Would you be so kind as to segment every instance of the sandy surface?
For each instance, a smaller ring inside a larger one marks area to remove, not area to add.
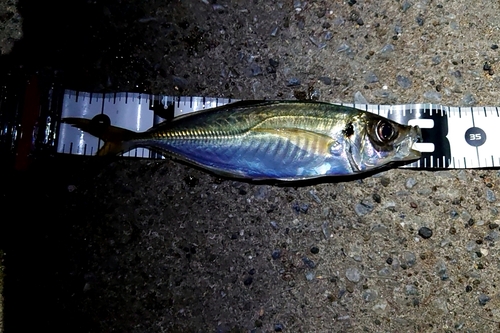
[[[57,157],[37,163],[28,174],[4,173],[2,200],[9,222],[2,222],[1,237],[5,268],[5,327],[48,329],[52,331],[97,332],[492,332],[499,329],[500,315],[498,231],[498,189],[500,182],[497,170],[428,171],[393,170],[358,180],[336,183],[331,180],[297,186],[260,185],[223,179],[175,162],[117,160],[105,163]],[[339,102],[365,101],[383,104],[426,102],[465,106],[497,105],[500,3],[489,1],[289,1],[141,1],[123,0],[62,2],[18,0],[1,2],[0,68],[4,82],[31,76],[35,71],[48,80],[54,78],[69,88],[91,91],[144,91],[156,93],[233,97],[243,99],[292,99],[309,95],[322,101]],[[429,239],[418,236],[422,226],[433,231]],[[56,14],[53,8],[62,8],[64,14]]]

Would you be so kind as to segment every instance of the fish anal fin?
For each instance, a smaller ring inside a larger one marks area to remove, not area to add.
[[[108,141],[103,143],[105,144],[100,148],[96,154],[96,156],[113,156],[121,154],[119,153],[124,153],[133,149],[136,146],[128,142],[119,141],[121,142],[109,141]]]

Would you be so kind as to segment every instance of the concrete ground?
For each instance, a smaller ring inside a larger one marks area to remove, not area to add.
[[[332,179],[288,186],[249,183],[223,179],[174,161],[158,161],[74,159],[58,156],[39,162],[27,173],[3,172],[1,246],[3,251],[5,331],[41,330],[81,332],[494,332],[500,329],[499,256],[499,174],[497,170],[462,170],[428,171],[395,169],[357,180],[336,182]],[[500,3],[493,1],[438,0],[254,1],[148,0],[68,1],[2,0],[0,7],[1,74],[3,82],[22,80],[35,72],[47,79],[54,78],[69,88],[90,91],[145,91],[154,93],[233,97],[241,99],[295,99],[310,95],[322,101],[339,102],[365,101],[376,104],[439,103],[446,105],[498,105],[500,25]],[[418,235],[423,226],[433,231],[429,239]]]

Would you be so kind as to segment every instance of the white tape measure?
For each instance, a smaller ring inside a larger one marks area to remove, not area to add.
[[[364,105],[342,104],[375,113],[405,125],[419,125],[422,129],[423,142],[414,147],[423,153],[421,159],[403,167],[410,168],[483,168],[500,166],[500,126],[500,114],[497,107],[451,107],[429,104],[385,105]],[[114,93],[100,94],[65,90],[62,102],[61,118],[70,117],[79,117],[91,119],[98,115],[108,116],[112,125],[135,131],[145,131],[160,122],[185,114],[238,101],[224,98],[162,96],[136,93]],[[63,154],[86,155],[94,155],[103,143],[98,139],[66,124],[61,124],[57,136],[57,152]],[[124,154],[124,156],[146,158],[159,158],[153,152],[140,148]]]

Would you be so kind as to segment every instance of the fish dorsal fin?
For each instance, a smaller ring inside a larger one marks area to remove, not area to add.
[[[261,128],[257,127],[252,129],[251,132],[257,134],[277,136],[281,137],[303,150],[307,150],[315,154],[319,154],[325,156],[331,154],[332,147],[336,145],[337,141],[326,135],[302,129],[294,128]]]

